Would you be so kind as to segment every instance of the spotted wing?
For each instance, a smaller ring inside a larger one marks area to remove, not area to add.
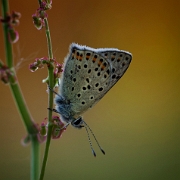
[[[131,54],[127,52],[116,49],[95,49],[84,46],[80,46],[76,44],[71,44],[70,51],[65,61],[64,66],[64,70],[63,74],[61,78],[60,93],[64,98],[70,102],[71,106],[71,116],[77,116],[81,114],[98,102],[109,90],[122,76],[127,69],[131,61]]]

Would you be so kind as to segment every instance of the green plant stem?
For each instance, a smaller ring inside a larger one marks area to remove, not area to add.
[[[48,48],[48,54],[50,59],[53,59],[52,47],[51,36],[50,35],[50,31],[47,18],[44,19],[46,31],[47,44]]]
[[[30,114],[24,99],[20,88],[18,83],[14,84],[10,84],[11,91],[15,101],[20,114],[23,121],[27,130],[28,134],[31,135],[37,134],[37,130],[35,125]]]
[[[37,130],[33,120],[31,116],[27,107],[17,80],[15,83],[11,83],[11,81],[10,80],[10,85],[11,91],[15,101],[20,114],[24,124],[28,133],[31,138],[32,142],[32,151],[31,170],[31,180],[37,180],[38,178],[37,174],[39,173],[39,168],[37,168],[39,165],[39,145],[36,134],[37,134]],[[7,23],[3,23],[4,38],[5,48],[6,61],[7,65],[13,74],[15,79],[17,79],[15,69],[14,71],[13,64],[13,50],[12,45],[9,40],[8,37],[8,23],[6,22]],[[8,0],[1,0],[2,4],[2,15],[3,19],[6,19],[9,11],[9,7]]]
[[[53,59],[52,46],[50,32],[48,24],[48,22],[47,18],[45,18],[45,22],[46,34],[48,50],[48,54],[50,61],[48,68],[49,85],[52,89],[54,86],[54,76],[53,72],[54,68],[53,63],[51,60]],[[43,180],[45,172],[45,170],[47,162],[48,154],[50,146],[52,130],[52,122],[51,124],[52,116],[52,111],[48,111],[48,130],[46,144],[43,160],[41,171],[40,177],[39,180]],[[49,91],[48,106],[48,107],[52,109],[53,105],[53,92],[51,91]]]
[[[7,23],[3,23],[4,36],[5,50],[6,61],[9,68],[12,68],[13,67],[13,63],[12,59],[13,59],[12,51],[12,47],[10,41],[9,43],[8,34],[8,25]],[[6,19],[9,8],[8,0],[2,0],[2,16],[5,20]]]
[[[31,180],[38,180],[39,176],[39,142],[36,135],[32,135],[31,138],[32,145],[31,146],[31,157],[32,155],[31,160]]]
[[[45,172],[46,165],[48,156],[49,149],[50,147],[50,141],[51,143],[50,139],[51,140],[52,126],[49,125],[48,127],[48,131],[46,145],[44,154],[43,161],[41,169],[40,177],[39,180],[43,180]]]

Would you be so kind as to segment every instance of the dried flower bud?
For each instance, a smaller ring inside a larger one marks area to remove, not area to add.
[[[45,7],[45,10],[48,10],[52,8],[52,5],[47,3]]]
[[[42,19],[38,17],[34,14],[33,16],[32,14],[33,22],[35,26],[38,30],[42,29],[43,25]]]
[[[51,4],[52,4],[52,0],[45,0],[46,3]]]
[[[52,134],[52,139],[57,139],[61,137],[63,132],[66,130],[66,127],[63,126],[65,126],[63,122],[62,122],[58,116],[53,116],[53,120],[52,118],[53,123]]]
[[[21,143],[23,146],[26,146],[30,144],[31,139],[29,135],[25,136],[27,137],[22,138]]]
[[[48,10],[52,8],[52,0],[44,0],[46,1],[41,3],[41,8],[44,10]]]
[[[38,68],[35,63],[33,63],[29,65],[29,68],[31,72],[35,72]]]
[[[5,84],[9,83],[14,84],[17,82],[17,79],[13,71],[11,70],[5,65],[0,61],[0,78]]]
[[[40,10],[39,13],[39,17],[42,19],[49,17],[48,16],[46,12],[44,10]]]
[[[17,31],[16,31],[11,27],[9,27],[8,36],[9,34],[9,39],[11,43],[16,43],[19,39],[19,35]]]
[[[55,82],[55,86],[58,86],[59,80],[60,75],[63,70],[62,65],[56,62],[55,63],[54,76]]]
[[[63,67],[62,64],[56,63],[56,68],[58,69],[58,73],[59,73],[63,72],[63,68],[61,67]]]
[[[0,18],[0,22],[5,23],[9,23],[11,19],[11,16],[9,15],[8,14],[4,20],[1,16]]]
[[[14,11],[12,13],[12,18],[15,18],[20,19],[21,17],[21,13]]]
[[[47,57],[41,57],[43,58],[38,58],[41,60],[42,64],[48,64],[49,62],[49,58]]]
[[[40,131],[39,132],[41,136],[47,136],[47,130],[46,123],[44,122],[41,123]]]
[[[11,24],[15,26],[15,25],[19,25],[20,22],[19,19],[13,19],[11,22]]]
[[[1,69],[0,70],[0,76],[1,82],[2,80],[5,84],[9,83],[9,78],[5,70]]]

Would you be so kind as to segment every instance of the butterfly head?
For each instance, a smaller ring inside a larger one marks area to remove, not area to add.
[[[81,116],[79,116],[76,120],[75,118],[71,121],[71,125],[76,128],[78,129],[82,129],[80,128],[84,127],[84,122]]]

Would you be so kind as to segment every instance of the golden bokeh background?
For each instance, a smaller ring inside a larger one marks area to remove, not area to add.
[[[54,56],[61,63],[68,52],[69,44],[74,42],[96,48],[105,47],[111,47],[129,51],[133,54],[133,60],[128,70],[122,78],[97,105],[83,115],[85,120],[93,130],[100,143],[106,152],[105,156],[101,154],[92,137],[93,146],[97,154],[95,159],[91,153],[85,129],[77,130],[71,127],[64,133],[61,139],[52,140],[46,172],[44,180],[51,179],[76,180],[81,179],[90,180],[94,179],[117,180],[180,180],[180,174],[180,51],[180,2],[176,0],[157,1],[153,0],[149,1],[108,0],[104,1],[96,0],[87,1],[79,0],[68,0],[64,1],[53,1],[53,9],[47,12],[51,32]],[[48,76],[46,67],[34,73],[29,71],[28,66],[37,57],[47,56],[47,48],[44,30],[38,31],[34,28],[31,18],[38,6],[38,0],[24,1],[10,1],[10,9],[21,13],[20,25],[16,28],[20,36],[18,43],[14,44],[15,65],[22,61],[17,73],[20,85],[30,112],[37,123],[41,123],[47,115],[47,100],[46,85],[41,81]],[[27,134],[17,110],[8,86],[0,82],[0,160],[0,179],[4,180],[17,179],[30,179],[30,154],[31,146],[23,147],[19,141]],[[0,28],[0,60],[5,60],[2,28]],[[43,155],[44,143],[41,147],[41,160]]]

